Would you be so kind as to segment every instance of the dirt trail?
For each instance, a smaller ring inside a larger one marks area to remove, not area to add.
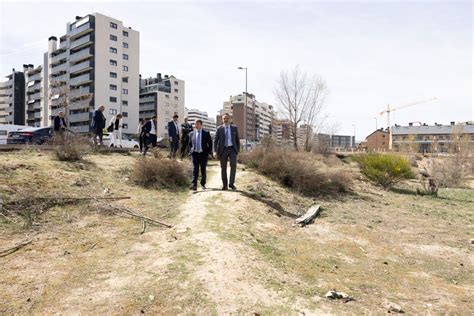
[[[198,246],[204,262],[195,269],[193,278],[204,285],[215,305],[216,310],[219,314],[236,312],[256,305],[269,307],[275,305],[286,305],[275,291],[265,288],[249,270],[257,263],[248,261],[249,253],[254,250],[221,239],[217,234],[208,230],[205,226],[205,219],[208,212],[216,210],[209,210],[208,203],[213,198],[226,201],[235,199],[237,193],[229,191],[228,192],[220,190],[222,186],[219,166],[211,166],[209,171],[211,175],[208,179],[206,192],[195,192],[182,207],[181,217],[175,229],[178,233],[186,229],[187,234],[186,238]],[[226,203],[226,207],[218,211],[225,212],[232,212],[232,203]]]

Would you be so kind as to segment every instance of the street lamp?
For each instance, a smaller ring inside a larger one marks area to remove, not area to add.
[[[245,70],[245,107],[244,111],[245,119],[244,117],[245,127],[245,150],[247,150],[248,149],[247,144],[247,106],[247,93],[248,95],[247,88],[247,67],[238,67],[239,70]]]

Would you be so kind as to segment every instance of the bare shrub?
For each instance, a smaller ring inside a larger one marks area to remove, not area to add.
[[[63,138],[59,136],[54,136],[52,142],[54,146],[54,153],[56,157],[59,161],[63,161],[74,162],[81,161],[84,156],[91,151],[91,147],[89,142],[86,138],[79,136],[71,136]]]
[[[315,163],[316,159],[311,154],[280,149],[267,150],[262,147],[251,152],[240,154],[240,162],[277,181],[286,186],[294,189],[298,192],[309,196],[332,195],[347,191],[351,181],[351,177],[342,171],[334,170],[325,171]]]
[[[186,186],[189,184],[190,174],[190,170],[189,166],[172,159],[160,158],[154,158],[150,159],[144,158],[139,158],[133,166],[132,171],[131,178],[133,182],[144,187],[149,187],[158,189],[161,188],[168,188],[172,189]]]

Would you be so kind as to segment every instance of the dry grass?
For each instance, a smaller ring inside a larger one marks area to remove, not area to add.
[[[181,188],[188,186],[190,182],[190,177],[191,171],[189,163],[178,162],[177,160],[164,158],[153,158],[149,159],[145,158],[139,158],[134,164],[132,169],[131,178],[133,182],[144,187],[148,187],[158,189],[166,188],[170,189]]]

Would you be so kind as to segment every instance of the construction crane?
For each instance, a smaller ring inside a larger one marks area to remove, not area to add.
[[[392,107],[389,105],[387,105],[387,108],[378,114],[382,115],[387,112],[387,125],[389,132],[389,149],[391,152],[392,148],[392,129],[390,123],[390,113],[397,110],[416,105],[423,103],[429,102],[438,99],[434,97],[428,99],[407,103],[397,107]]]

